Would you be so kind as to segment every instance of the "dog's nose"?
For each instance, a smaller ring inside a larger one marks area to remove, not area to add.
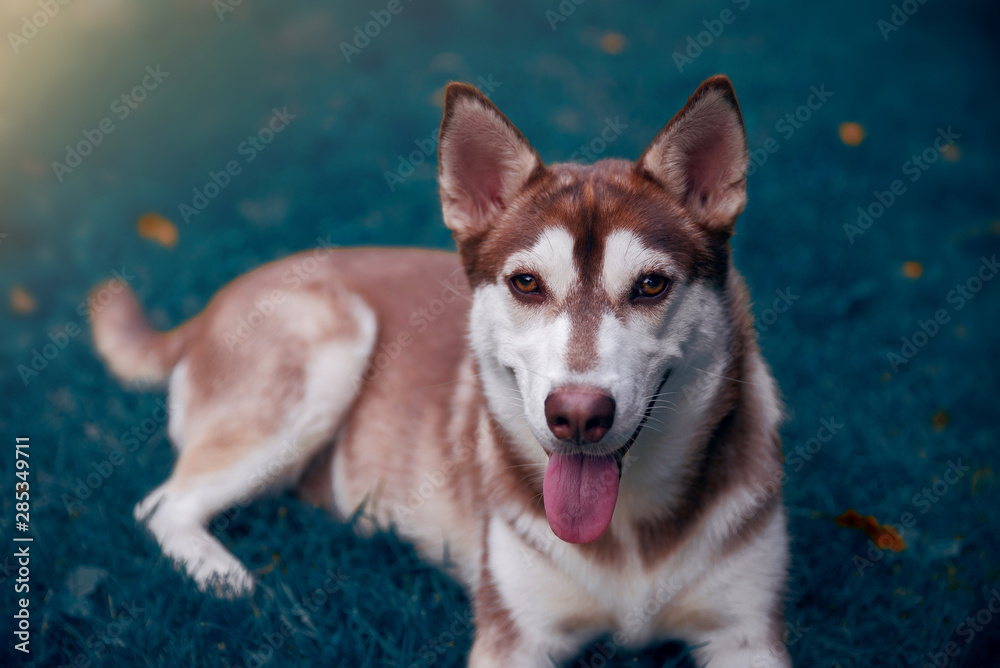
[[[554,435],[561,440],[570,440],[580,443],[591,443],[599,441],[613,425],[615,411],[615,400],[599,389],[582,387],[563,387],[555,390],[549,394],[544,404],[547,424]]]

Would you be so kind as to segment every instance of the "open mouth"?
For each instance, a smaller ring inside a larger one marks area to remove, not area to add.
[[[640,434],[670,374],[670,369],[664,375],[656,391],[647,406],[643,416],[632,435],[621,448],[608,455],[566,454],[554,453],[550,456],[543,483],[543,496],[547,519],[555,535],[568,543],[588,543],[598,540],[610,526],[617,500],[623,460]]]

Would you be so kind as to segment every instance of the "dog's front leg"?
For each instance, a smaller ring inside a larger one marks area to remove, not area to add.
[[[552,668],[556,666],[554,654],[554,648],[538,630],[522,628],[502,600],[496,588],[488,569],[484,569],[475,601],[475,636],[468,663],[469,668],[506,668],[512,666],[523,668]]]
[[[521,668],[553,668],[579,651],[584,638],[565,634],[557,621],[562,616],[551,609],[552,601],[543,586],[559,576],[547,570],[544,560],[526,558],[530,551],[504,521],[494,518],[486,524],[481,568],[474,599],[475,638],[468,664],[470,668],[516,667]]]
[[[693,653],[699,665],[707,665],[711,668],[790,668],[792,665],[788,650],[780,643],[769,644],[765,642],[748,643],[744,641],[737,644],[732,642],[733,638],[717,638],[713,648],[711,641],[706,645],[696,648]]]
[[[549,655],[541,648],[530,646],[521,639],[513,638],[495,634],[495,630],[489,629],[483,634],[478,628],[471,652],[468,663],[468,668],[508,668],[512,666],[527,668],[553,668],[557,665]]]

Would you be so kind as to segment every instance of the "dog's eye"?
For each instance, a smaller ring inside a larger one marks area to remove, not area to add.
[[[641,298],[651,298],[659,296],[664,293],[671,283],[670,279],[657,274],[650,274],[641,278],[637,283],[634,292],[634,296]]]
[[[519,292],[527,294],[536,293],[539,291],[539,287],[538,282],[535,277],[529,274],[520,274],[513,277],[512,276],[511,283]]]

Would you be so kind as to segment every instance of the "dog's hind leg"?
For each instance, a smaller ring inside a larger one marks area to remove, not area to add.
[[[234,343],[227,336],[226,325],[239,321],[233,309],[211,314],[204,339],[194,345],[175,370],[171,385],[171,435],[180,453],[171,477],[134,508],[137,520],[144,521],[166,555],[185,568],[203,590],[211,588],[221,596],[238,596],[254,590],[253,575],[205,528],[218,513],[294,484],[315,454],[333,439],[356,394],[357,380],[365,370],[376,336],[375,316],[357,296],[296,292],[286,295],[281,306],[258,329]]]

